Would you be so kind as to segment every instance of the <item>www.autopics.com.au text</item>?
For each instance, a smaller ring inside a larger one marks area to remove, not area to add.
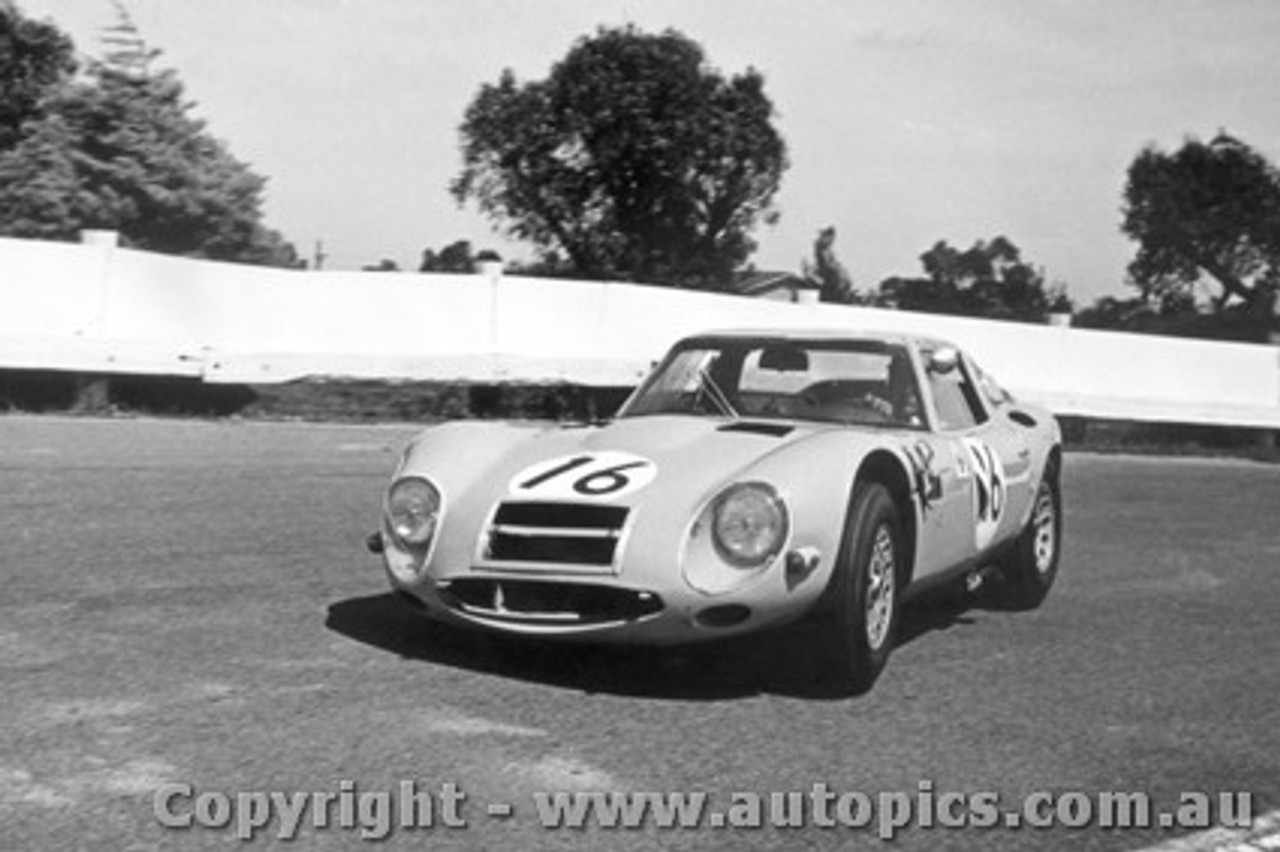
[[[788,828],[871,831],[881,840],[891,840],[904,829],[1005,829],[1034,828],[1169,829],[1200,830],[1220,826],[1239,828],[1249,827],[1253,814],[1252,794],[1241,792],[1184,792],[1163,807],[1145,792],[1036,791],[1009,803],[997,792],[940,791],[927,779],[910,792],[837,791],[821,781],[803,791],[730,793],[719,796],[707,792],[585,791],[534,792],[529,803],[539,826],[549,829],[627,829],[696,830]],[[351,780],[341,780],[336,789],[309,792],[197,790],[192,784],[174,783],[159,787],[152,796],[155,819],[168,829],[231,831],[238,840],[251,840],[260,833],[271,832],[280,840],[293,840],[303,829],[352,831],[365,841],[383,840],[398,830],[465,830],[478,820],[503,821],[519,816],[515,802],[476,803],[453,781],[430,787],[405,779],[393,789],[362,790]]]

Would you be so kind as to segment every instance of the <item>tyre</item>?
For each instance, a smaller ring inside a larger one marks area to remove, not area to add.
[[[1062,516],[1060,487],[1056,469],[1050,468],[1042,479],[1035,496],[1029,521],[1012,548],[1000,565],[1005,578],[999,594],[1003,602],[1015,609],[1034,609],[1042,604],[1056,578],[1060,556],[1062,536]]]
[[[843,534],[840,554],[830,586],[823,628],[818,637],[826,677],[856,694],[867,692],[885,667],[893,647],[898,622],[905,553],[898,509],[888,490],[880,483],[867,483],[855,491]]]

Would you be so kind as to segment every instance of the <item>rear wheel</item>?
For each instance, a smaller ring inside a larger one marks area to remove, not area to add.
[[[898,621],[904,551],[898,509],[887,489],[879,483],[869,483],[856,489],[844,532],[839,560],[830,585],[823,628],[819,637],[825,673],[857,694],[870,689],[886,664],[893,647]]]
[[[1061,549],[1062,519],[1060,489],[1056,470],[1050,467],[1039,485],[1028,522],[1012,550],[1001,564],[1004,575],[1004,584],[1000,594],[1005,603],[1019,609],[1034,609],[1042,604],[1056,578]]]

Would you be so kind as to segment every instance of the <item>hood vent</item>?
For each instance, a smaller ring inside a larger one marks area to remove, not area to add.
[[[737,421],[719,427],[717,431],[722,432],[734,432],[756,434],[777,437],[784,437],[794,431],[794,426],[782,423],[754,421]]]

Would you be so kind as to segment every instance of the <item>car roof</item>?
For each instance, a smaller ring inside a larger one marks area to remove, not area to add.
[[[737,328],[712,330],[684,336],[682,340],[719,339],[778,340],[785,341],[869,341],[932,348],[943,346],[954,346],[950,342],[929,336],[888,332],[826,327],[784,329],[774,328]]]

